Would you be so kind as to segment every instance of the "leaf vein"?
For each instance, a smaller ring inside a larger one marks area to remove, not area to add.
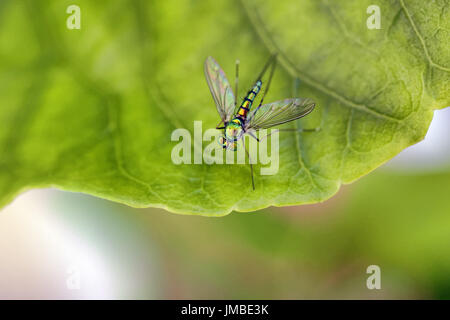
[[[444,71],[449,72],[450,70],[450,69],[435,62],[433,60],[430,55],[424,39],[417,28],[416,24],[413,20],[411,15],[404,2],[404,0],[400,0],[400,3],[407,18],[410,23],[412,28],[419,40],[421,44],[427,60],[430,66],[437,68]]]
[[[378,118],[381,118],[386,120],[400,123],[402,120],[372,109],[363,104],[353,101],[341,94],[327,87],[300,70],[289,60],[285,52],[282,51],[277,45],[269,33],[260,17],[255,9],[250,10],[243,0],[242,3],[249,17],[250,23],[253,29],[258,35],[269,50],[269,51],[278,53],[281,58],[281,63],[285,70],[295,77],[301,77],[303,82],[329,96],[337,100],[347,107],[353,108]],[[256,28],[256,23],[260,27]]]

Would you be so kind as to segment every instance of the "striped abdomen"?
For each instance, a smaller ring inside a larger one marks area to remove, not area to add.
[[[245,121],[248,113],[251,108],[255,98],[260,91],[261,89],[262,83],[259,79],[255,84],[253,88],[252,88],[244,99],[235,117],[235,118],[241,119],[243,123]]]

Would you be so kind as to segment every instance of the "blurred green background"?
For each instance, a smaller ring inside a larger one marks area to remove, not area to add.
[[[322,204],[268,209],[251,213],[234,213],[221,218],[175,215],[159,209],[134,209],[89,196],[48,189],[30,191],[20,196],[0,213],[0,298],[25,298],[188,299],[339,299],[381,299],[450,298],[450,177],[447,135],[450,112],[446,109],[437,113],[425,142],[406,150],[391,162],[355,183],[344,187],[337,196]],[[369,290],[366,286],[366,267],[377,264],[381,269],[381,290]],[[74,271],[79,275],[79,288],[73,290],[67,283]]]
[[[159,209],[135,209],[82,194],[48,189],[27,191],[0,211],[0,298],[83,299],[294,299],[381,299],[450,298],[450,140],[450,114],[448,109],[436,111],[431,130],[425,141],[406,150],[391,162],[354,183],[343,187],[337,195],[324,203],[294,207],[272,208],[250,213],[234,213],[221,218],[175,215]],[[14,100],[23,100],[32,108],[35,97],[33,89],[29,95],[18,95],[15,86],[25,86],[22,82],[8,80],[19,75],[18,70],[31,77],[38,91],[43,82],[39,69],[46,64],[64,64],[65,52],[45,37],[45,31],[59,33],[48,26],[39,29],[38,19],[27,21],[27,27],[41,36],[42,47],[29,45],[37,40],[20,38],[22,11],[18,10],[6,15],[0,0],[0,17],[20,31],[2,30],[1,44],[10,51],[0,52],[3,67],[13,65],[19,68],[2,74],[9,103],[1,106],[12,108]],[[87,68],[99,77],[110,77],[117,87],[134,88],[134,73],[142,72],[147,81],[153,81],[151,72],[143,71],[128,50],[123,50],[124,59],[113,59],[108,54],[119,50],[106,46],[105,55],[94,56],[97,68]],[[107,12],[98,10],[111,30],[118,32],[125,43],[138,43],[119,27],[134,19],[121,20],[122,7],[113,7],[114,19],[110,19]],[[92,40],[102,36],[93,32],[89,41],[80,45],[75,41],[65,40],[71,54],[89,58],[101,44]],[[381,290],[370,290],[366,287],[367,269],[371,264],[381,267]],[[157,54],[164,59],[167,52],[185,63],[184,52],[174,51],[171,44]],[[46,55],[32,67],[25,66],[23,58],[32,61],[39,49]],[[195,91],[191,100],[210,99],[208,91]],[[77,112],[80,104],[89,107],[87,98],[72,104],[71,114]],[[44,159],[39,145],[35,146],[36,156],[28,159],[33,166],[37,157]],[[146,107],[147,100],[131,91],[130,96]],[[120,70],[118,78],[109,75],[110,65]],[[61,99],[80,98],[76,92],[71,97],[61,90]],[[33,112],[18,115],[18,122],[33,116]],[[180,37],[187,47],[196,46],[189,38]],[[176,82],[191,95],[190,88],[182,86],[186,80]],[[215,113],[207,113],[212,122],[218,117]],[[61,14],[60,22],[65,23],[66,14]],[[205,26],[198,22],[197,28],[202,31]],[[32,5],[29,13],[38,14]],[[160,140],[154,139],[153,143],[160,147]],[[69,128],[65,123],[52,124]],[[131,75],[129,79],[122,77],[122,73]],[[52,139],[59,140],[59,136],[51,134]],[[1,156],[9,155],[6,148]],[[162,68],[176,68],[164,64]],[[202,87],[207,90],[202,77]],[[67,170],[77,176],[77,171]],[[8,128],[0,126],[0,132]],[[150,167],[145,173],[151,175]]]

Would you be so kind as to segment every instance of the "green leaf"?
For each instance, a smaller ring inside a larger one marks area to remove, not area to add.
[[[381,30],[371,30],[366,27],[367,8],[373,1],[196,1],[110,1],[106,4],[87,0],[77,2],[81,9],[81,30],[66,29],[66,9],[73,1],[31,1],[2,1],[0,13],[0,134],[0,203],[4,205],[25,189],[51,186],[66,190],[83,192],[138,207],[161,207],[173,212],[223,216],[232,210],[249,211],[273,205],[301,204],[322,201],[334,195],[341,184],[351,182],[367,173],[424,137],[432,117],[433,110],[449,105],[449,1],[377,1],[381,11]],[[321,131],[313,133],[280,133],[280,167],[277,175],[261,176],[257,165],[255,169],[256,190],[252,191],[248,165],[174,165],[171,160],[171,150],[178,143],[170,141],[171,133],[177,128],[193,129],[193,120],[202,120],[204,131],[217,125],[218,117],[203,74],[203,61],[209,54],[217,59],[232,80],[235,58],[241,61],[240,89],[247,90],[270,53],[279,52],[279,66],[266,101],[282,99],[291,96],[293,79],[297,77],[301,80],[300,95],[317,101],[317,110],[293,125],[305,128],[321,127]]]

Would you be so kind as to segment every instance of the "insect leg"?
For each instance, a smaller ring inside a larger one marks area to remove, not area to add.
[[[274,61],[273,61],[269,77],[267,84],[267,86],[262,96],[259,104],[252,116],[252,119],[256,114],[257,112],[260,108],[261,107],[265,97],[269,90],[272,78],[275,70],[276,64],[276,56],[272,56],[274,57]],[[247,120],[250,121],[251,119]]]
[[[269,90],[271,82],[275,69],[277,60],[275,59],[272,65],[266,89],[265,89],[263,94],[259,105],[258,108],[262,105],[264,99]]]
[[[244,149],[249,159],[250,169],[251,173],[252,185],[253,190],[255,190],[254,178],[253,173],[253,167],[251,158],[249,153],[246,148],[244,136],[242,140]]]
[[[267,138],[271,135],[275,133],[275,132],[279,132],[281,130],[279,129],[274,129],[276,130],[272,130],[271,133],[270,133],[263,137],[258,140],[258,142],[260,142]]]
[[[226,125],[226,124],[225,122],[224,124],[222,120],[216,125],[216,129],[224,129]],[[225,126],[220,127],[220,125],[223,123],[224,125]]]
[[[245,132],[250,136],[252,137],[259,142],[261,141],[252,133],[254,132],[249,131]]]
[[[237,58],[236,62],[235,77],[235,108],[237,103],[237,99],[239,96],[238,91],[239,73],[239,66],[240,62]]]
[[[268,60],[263,68],[263,69],[256,80],[261,80],[261,79],[265,73],[267,69],[270,65],[275,63],[276,61],[277,54],[274,54],[270,56],[269,60]]]
[[[306,132],[317,132],[321,130],[320,128],[305,129],[299,128],[298,129],[292,128],[288,128],[284,129],[276,129],[271,131],[271,133],[267,134],[267,135],[257,140],[260,142],[267,138],[271,135],[277,132],[301,132],[299,133]]]

